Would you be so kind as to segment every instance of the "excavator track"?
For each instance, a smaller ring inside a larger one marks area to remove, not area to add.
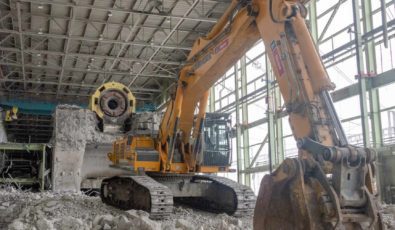
[[[224,190],[232,191],[233,195],[233,205],[222,205],[214,200],[206,200],[203,196],[200,200],[204,202],[199,202],[195,203],[195,207],[203,209],[210,208],[208,211],[220,212],[224,212],[230,215],[237,217],[250,216],[253,212],[255,207],[256,197],[252,190],[247,186],[238,183],[234,181],[227,178],[215,176],[207,175],[197,175],[192,177],[192,182],[196,182],[205,183],[209,182],[213,183],[218,190],[218,194],[224,194]]]
[[[103,180],[101,186],[101,198],[103,202],[107,204],[123,210],[136,209],[143,210],[149,212],[152,219],[166,219],[173,211],[173,197],[171,191],[165,186],[157,182],[149,176],[118,176],[116,177],[108,178]]]
[[[182,203],[194,208],[217,213],[226,213],[236,217],[251,216],[255,207],[256,197],[250,188],[226,178],[208,175],[178,175],[152,174],[148,176],[120,176],[104,179],[101,186],[101,198],[103,202],[107,204],[123,210],[136,209],[143,210],[149,212],[152,219],[165,219],[173,212],[173,195],[172,190],[168,188],[176,188],[168,185],[175,184],[178,190],[178,186],[184,183],[201,186],[201,195],[196,195],[190,198],[186,193],[179,197],[174,197],[176,202]]]
[[[180,183],[181,181],[185,181],[190,184],[209,184],[207,191],[203,192],[204,195],[196,197],[180,197],[174,196],[176,202],[182,203],[194,208],[217,213],[226,213],[238,217],[249,216],[253,213],[256,201],[256,197],[250,188],[226,178],[222,177],[207,175],[174,175],[152,174],[151,176],[160,183],[167,184],[168,185],[172,183]]]

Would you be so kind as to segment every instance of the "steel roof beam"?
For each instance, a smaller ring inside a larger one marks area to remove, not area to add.
[[[26,89],[26,76],[25,69],[24,52],[24,43],[23,36],[21,32],[22,32],[22,24],[21,13],[20,4],[18,1],[16,4],[17,15],[18,27],[19,34],[20,48],[21,56],[22,70],[22,74],[24,82],[24,89]]]
[[[103,25],[100,32],[101,36],[109,26],[110,18],[108,15],[106,19],[106,24]],[[120,37],[123,30],[123,27],[121,27],[118,31],[118,36],[117,34],[116,40],[120,40]],[[93,52],[95,55],[98,50],[100,43],[98,42],[94,48],[94,52]],[[111,54],[114,49],[115,45],[114,43],[107,53],[109,55]],[[132,10],[137,2],[138,1],[134,0],[129,8]],[[105,69],[105,67],[107,64],[107,60],[104,60],[104,61],[101,66],[102,69]],[[96,85],[97,80],[98,80],[100,76],[99,74],[95,76],[94,82]],[[129,18],[130,15],[127,15],[126,17],[126,21],[124,18],[123,22],[126,22]],[[103,83],[107,77],[107,76],[104,75],[103,78]],[[114,8],[116,1],[114,1],[113,4],[112,8]],[[96,2],[93,2],[93,6],[94,4]],[[93,11],[92,9],[91,12]],[[134,21],[133,19],[132,22]]]
[[[83,60],[76,58],[73,61],[73,68],[75,68],[79,62],[83,62]],[[88,23],[87,22],[84,26],[83,33],[83,37],[87,36]],[[94,10],[90,9],[89,12],[88,20],[90,20],[93,14]],[[77,46],[79,46],[78,51],[77,53],[81,53],[81,49],[83,48],[83,42],[82,42]],[[91,53],[95,54],[100,43],[96,43],[96,45],[93,52]],[[86,78],[87,74],[88,73],[84,73],[82,78],[82,82],[84,82]],[[105,24],[101,30],[99,34],[102,35],[106,26]],[[93,60],[90,60],[88,64],[88,69],[93,62]],[[112,9],[115,6],[116,2],[117,1],[113,1],[112,5]],[[70,82],[72,81],[72,77],[68,77],[68,82]],[[92,25],[94,24],[89,24],[92,26],[99,32],[99,29],[94,26]],[[95,5],[97,0],[93,0],[92,5]],[[66,92],[69,90],[69,86],[67,86],[65,90]],[[109,19],[111,17],[107,15],[106,20],[107,18],[107,23]],[[78,94],[82,88],[80,87],[78,91]],[[96,83],[95,81],[94,84]]]
[[[107,60],[112,60],[116,58],[115,56],[110,56],[93,54],[79,53],[68,53],[68,56],[81,58],[85,58],[89,59],[91,58]],[[24,51],[26,53],[37,54],[41,54],[59,56],[63,56],[66,54],[65,53],[57,51],[43,50],[33,49],[29,49],[25,48]],[[160,60],[152,60],[151,63],[155,64],[176,65],[182,65],[185,63],[183,62],[172,61]],[[128,57],[120,57],[117,59],[124,61],[131,61],[140,62],[145,63],[143,62],[148,62],[148,60],[136,58]],[[1,51],[16,52],[14,53],[20,52],[20,49],[8,47],[0,46],[0,51]]]
[[[130,30],[125,40],[127,42],[132,39],[133,41],[136,36],[137,36],[137,32],[139,31],[139,27],[136,26],[143,25],[148,16],[142,16],[140,15],[136,22],[134,24],[132,28],[130,28]],[[120,56],[128,46],[126,44],[122,44],[120,49],[118,51],[116,57],[111,64],[108,70],[108,71],[112,71],[112,70],[120,57]],[[154,3],[153,5],[151,1],[151,5],[149,2],[148,5],[149,5],[147,11],[150,12],[154,7]],[[107,81],[109,80],[111,76],[104,80]],[[128,15],[128,19],[130,16],[132,15]],[[121,35],[121,34],[122,33],[118,34]]]
[[[140,15],[137,22],[133,25],[140,25],[144,24],[148,17],[149,16],[142,16]],[[133,26],[132,29],[133,30],[137,31],[136,32],[133,37],[130,38],[133,40],[134,40],[137,36],[140,31],[141,28]],[[153,41],[155,34],[157,30],[155,30],[152,34],[152,35],[147,42],[151,42],[151,46],[155,44],[151,41]],[[175,2],[171,4],[169,10],[168,8],[168,12],[171,12],[177,4],[178,2],[179,1],[175,1]],[[145,49],[141,49],[139,53],[135,56],[139,58],[142,52],[146,50]],[[154,5],[151,4],[148,9],[150,12],[153,9]],[[104,81],[109,81],[111,80],[111,76],[107,77],[109,78],[104,79]],[[130,16],[132,16],[132,20],[134,15],[128,15],[126,19],[127,20],[128,20]],[[115,45],[114,44],[110,52],[110,53],[115,49]],[[166,19],[161,19],[162,22],[159,23],[161,26],[163,23],[163,21]],[[119,31],[119,35],[120,37],[121,30]],[[150,62],[145,64],[147,64],[147,65],[152,63]],[[104,65],[102,66],[104,66],[108,63],[104,63]],[[111,63],[114,64],[114,63],[115,62]],[[182,43],[177,43],[180,44]]]
[[[97,42],[113,44],[130,45],[148,47],[158,48],[169,49],[173,50],[176,49],[190,51],[191,47],[172,45],[160,45],[152,44],[144,42],[127,42],[120,40],[103,39],[87,37],[77,36],[71,36],[45,33],[39,34],[37,32],[29,31],[25,31],[19,32],[14,30],[4,29],[0,29],[1,34],[2,33],[12,33],[17,34],[22,33],[23,35],[49,38],[64,39],[74,40],[78,41]]]
[[[154,100],[156,101],[157,99],[163,95],[163,93],[168,91],[176,82],[173,82],[157,96],[156,97]],[[205,13],[208,14],[209,14],[217,7],[218,3],[216,4],[207,12]],[[201,23],[197,23],[193,28],[192,30],[196,29]],[[183,41],[187,39],[190,34],[190,32],[183,40]],[[176,50],[173,50],[175,51],[172,51],[173,54]],[[169,58],[168,56],[167,61]],[[186,55],[185,57],[187,57]]]
[[[137,87],[133,87],[135,88],[131,88],[131,91],[138,94],[149,94],[157,92],[161,92],[161,90],[159,89],[143,88]],[[93,88],[97,88],[101,85],[99,84],[95,85],[89,84],[69,83],[65,83],[62,85],[76,87]],[[57,85],[57,82],[49,81],[40,81],[30,80],[26,80],[26,83],[40,84],[53,85]],[[10,82],[23,83],[23,81],[19,79],[0,79],[0,82]]]
[[[0,44],[1,45],[6,42],[9,38],[10,38],[15,34],[8,34],[8,35],[1,39]]]
[[[41,91],[25,90],[12,90],[12,93],[30,94],[38,94],[36,93],[52,95],[57,95],[57,92]],[[89,97],[92,95],[88,94],[83,94],[79,93],[79,94],[70,93],[66,93],[60,92],[59,95],[67,96],[80,97]],[[151,101],[152,99],[153,98],[136,97],[136,99],[141,101],[142,100],[146,100]],[[12,95],[14,94],[10,94],[8,95]]]
[[[163,41],[161,42],[161,46],[165,44],[171,37],[178,28],[184,21],[184,19],[180,19]],[[129,82],[128,87],[130,87],[143,72],[148,65],[149,62],[146,62],[140,70],[134,77],[130,83]],[[191,13],[191,12],[195,7],[199,1],[200,0],[195,0],[193,3],[185,13],[184,15],[185,17]],[[160,51],[161,47],[158,47],[150,57],[148,60],[151,61],[159,51]]]
[[[89,73],[104,74],[127,76],[134,75],[129,73],[131,72],[127,71],[107,71],[91,69],[91,70],[76,68],[64,68],[64,71],[75,72],[81,72],[85,73],[85,72]],[[45,65],[39,66],[31,64],[25,64],[24,66],[29,68],[36,69],[46,69],[60,71],[62,70],[62,67],[54,66],[43,66]],[[150,77],[165,78],[176,79],[176,76],[165,75],[157,74],[142,74],[139,76],[146,77]],[[23,68],[22,67],[21,63],[4,62],[0,62],[0,65],[5,65],[17,67]]]
[[[168,14],[152,13],[134,10],[129,10],[118,8],[112,8],[110,9],[106,7],[103,7],[85,4],[79,4],[67,3],[50,1],[38,0],[19,0],[22,2],[28,2],[39,5],[41,4],[52,5],[56,5],[64,7],[75,7],[88,9],[92,9],[100,11],[110,12],[117,13],[132,14],[150,16],[162,17],[176,19],[185,20],[198,21],[202,21],[212,23],[216,23],[217,19],[210,18],[196,17],[190,17],[183,15],[185,16],[180,16]]]
[[[156,97],[154,100],[155,101],[160,97],[162,96],[164,92],[167,92],[172,86],[177,82],[173,82],[165,89],[158,95]],[[206,15],[210,14],[217,6],[220,3],[216,3],[211,9],[206,12]],[[188,38],[188,36],[192,33],[188,33],[180,43],[181,43]],[[191,29],[194,30],[202,23],[198,23]],[[178,50],[173,50],[172,53],[174,53]],[[168,60],[170,56],[169,54],[167,60]],[[145,81],[147,82],[150,80],[148,79]],[[178,69],[177,72],[179,71]],[[185,57],[187,57],[186,55]],[[159,67],[158,65],[157,67]]]
[[[71,20],[68,22],[67,35],[68,38],[66,39],[64,47],[64,51],[62,51],[66,54],[62,57],[62,65],[58,83],[57,90],[57,96],[59,96],[60,91],[65,70],[70,43],[70,38],[72,34],[72,30],[74,22],[75,15],[76,15],[75,9],[76,8],[72,7],[70,9]],[[77,1],[76,4],[78,3]]]
[[[2,12],[4,12],[2,16],[0,18],[0,22],[2,22],[9,17],[13,16],[12,15],[12,12],[10,11],[3,11],[2,9]]]
[[[161,92],[161,90],[159,89],[142,88],[138,87],[135,87],[130,90],[134,92],[134,93],[141,94],[151,94],[157,92]],[[62,85],[67,86],[76,87],[91,88],[95,89],[101,86],[100,85],[100,84],[95,85],[93,84],[89,84],[71,83],[65,83]],[[53,85],[57,85],[57,82],[51,81],[44,81],[30,80],[26,80],[26,83],[38,84]],[[19,79],[0,79],[0,82],[11,82],[22,83],[23,81]]]
[[[74,21],[76,22],[90,24],[98,24],[112,26],[118,26],[122,27],[122,29],[126,27],[127,28],[128,28],[134,25],[126,23],[121,23],[102,21],[97,20],[93,19],[79,18],[75,18]],[[49,20],[71,20],[71,18],[69,17],[59,16],[55,16],[47,14],[36,14],[24,12],[22,16],[33,17],[43,17],[48,19]],[[205,34],[208,32],[204,30],[195,30],[183,28],[184,29],[178,29],[179,32],[185,32],[190,33],[188,32]],[[137,27],[147,29],[166,29],[170,30],[172,28],[166,28],[158,26],[146,25],[138,25],[140,26],[135,26]],[[4,17],[9,17],[9,15],[6,15],[1,18],[0,19],[0,23]]]

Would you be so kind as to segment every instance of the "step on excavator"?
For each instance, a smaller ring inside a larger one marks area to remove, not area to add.
[[[224,212],[238,217],[254,213],[254,229],[383,229],[383,224],[379,214],[380,206],[376,196],[374,181],[374,162],[377,154],[372,149],[353,146],[348,143],[328,91],[335,89],[322,63],[305,22],[307,1],[299,0],[234,0],[221,18],[207,35],[198,39],[194,44],[185,64],[179,73],[178,82],[162,120],[158,134],[131,132],[121,139],[114,142],[112,151],[108,155],[114,166],[132,171],[130,175],[104,179],[101,188],[101,199],[106,203],[122,209],[141,209],[150,212],[152,218],[164,218],[171,213],[174,200],[214,212]],[[257,200],[250,188],[222,177],[211,175],[216,172],[230,172],[229,119],[225,114],[207,114],[206,110],[210,87],[250,49],[262,38],[288,113],[290,125],[299,150],[298,158],[287,159],[272,173],[263,177]]]

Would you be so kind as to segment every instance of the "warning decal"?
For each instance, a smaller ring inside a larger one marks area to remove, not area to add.
[[[280,55],[280,51],[275,41],[272,41],[271,46],[271,48],[273,56],[276,66],[277,69],[280,76],[284,74],[285,72],[285,68]]]
[[[216,54],[218,53],[227,47],[228,47],[229,43],[229,39],[228,38],[224,40],[219,44],[219,45],[215,47],[214,52]]]

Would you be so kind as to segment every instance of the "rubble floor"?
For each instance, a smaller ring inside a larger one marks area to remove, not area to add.
[[[11,187],[6,188],[0,188],[0,229],[21,230],[51,230],[55,229],[66,230],[86,230],[90,229],[99,230],[109,230],[113,229],[126,230],[157,230],[162,229],[171,230],[175,229],[190,230],[196,230],[217,229],[221,230],[252,229],[252,216],[241,218],[236,218],[223,214],[215,214],[193,209],[183,206],[175,206],[174,212],[167,220],[150,220],[147,212],[135,210],[123,211],[112,207],[102,203],[99,197],[88,196],[81,193],[68,193],[64,192],[60,193],[48,192],[36,193],[19,191]],[[395,229],[395,205],[383,205],[382,216],[387,229]]]
[[[0,188],[0,229],[20,230],[24,229],[35,230],[46,230],[57,229],[66,230],[103,229],[107,230],[114,229],[150,230],[163,229],[182,229],[186,230],[217,229],[252,229],[252,216],[241,218],[236,218],[223,214],[217,214],[196,210],[183,206],[175,206],[174,212],[169,219],[159,221],[155,221],[148,218],[148,213],[136,210],[122,211],[102,203],[99,197],[88,196],[81,193],[63,193],[45,192],[39,193],[25,192],[11,188]]]

